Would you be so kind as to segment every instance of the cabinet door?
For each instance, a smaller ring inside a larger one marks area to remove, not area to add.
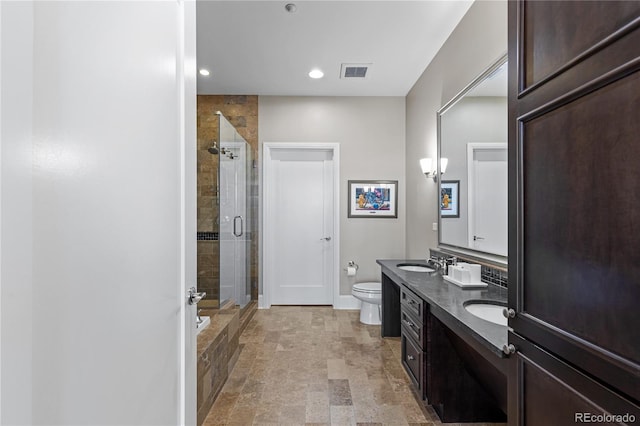
[[[509,323],[515,332],[565,359],[635,400],[640,400],[640,318],[637,306],[640,296],[640,145],[640,2],[590,1],[569,2],[547,1],[518,1],[509,3],[509,270],[514,282],[510,289],[510,305],[518,314]]]
[[[518,351],[512,359],[511,369],[518,380],[509,380],[509,395],[519,395],[519,398],[510,398],[508,418],[511,425],[564,425],[584,423],[611,424],[631,424],[640,419],[640,406],[616,394],[562,361],[541,349],[515,335],[511,335],[510,340],[518,347]]]
[[[402,333],[401,338],[402,363],[407,373],[417,390],[419,395],[422,400],[426,400],[425,379],[425,360],[424,353],[414,341],[408,336]]]

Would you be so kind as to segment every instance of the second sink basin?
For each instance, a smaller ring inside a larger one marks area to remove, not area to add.
[[[402,263],[397,265],[398,269],[411,272],[432,272],[435,270],[420,264]]]
[[[464,305],[465,309],[473,315],[484,320],[491,322],[498,325],[507,326],[508,324],[507,318],[503,314],[503,310],[505,306],[498,304],[494,304],[483,302],[471,302]]]

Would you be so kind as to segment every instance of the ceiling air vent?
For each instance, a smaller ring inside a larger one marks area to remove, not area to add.
[[[343,63],[341,67],[341,78],[356,78],[363,79],[367,77],[369,69],[372,64],[371,63],[357,64],[349,64]]]

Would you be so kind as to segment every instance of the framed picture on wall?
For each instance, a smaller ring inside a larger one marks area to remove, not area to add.
[[[397,190],[398,181],[384,180],[348,180],[348,218],[398,218],[397,204],[398,196]]]
[[[460,198],[459,193],[459,188],[460,180],[441,181],[440,206],[440,214],[442,218],[460,218],[460,209],[459,202]]]

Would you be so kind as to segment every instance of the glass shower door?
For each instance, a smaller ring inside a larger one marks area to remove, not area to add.
[[[238,305],[243,308],[250,300],[250,282],[249,275],[250,225],[248,197],[248,190],[250,166],[250,150],[246,141],[238,134],[236,130],[224,117],[220,115],[220,155],[219,178],[220,222],[220,295],[221,305],[232,299]]]

